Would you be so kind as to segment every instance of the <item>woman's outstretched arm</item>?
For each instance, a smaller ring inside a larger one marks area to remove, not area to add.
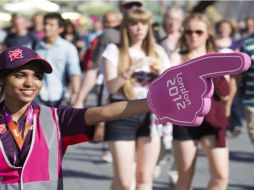
[[[85,113],[84,118],[87,125],[92,125],[100,122],[118,119],[127,117],[150,111],[149,110],[146,101],[146,99],[142,99],[140,100],[122,101],[113,103],[99,107],[94,107],[88,108],[86,112]]]

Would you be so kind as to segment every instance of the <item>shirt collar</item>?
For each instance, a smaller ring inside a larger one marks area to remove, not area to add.
[[[5,111],[4,106],[4,102],[3,100],[0,104],[0,124],[3,123],[4,123],[4,116],[5,112],[4,109]],[[31,103],[34,110],[37,109],[39,109],[38,103],[37,105],[35,102],[33,102]],[[24,116],[23,114],[20,119]]]
[[[62,38],[59,36],[58,36],[55,43],[52,45],[55,46],[60,47],[61,45]],[[46,49],[48,49],[48,47],[46,45],[45,41],[43,40],[41,41],[40,42],[40,46]]]

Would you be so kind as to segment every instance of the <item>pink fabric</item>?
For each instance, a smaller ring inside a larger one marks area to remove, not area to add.
[[[23,182],[25,183],[37,181],[48,181],[50,177],[49,174],[48,168],[49,153],[48,147],[46,141],[45,135],[43,131],[39,122],[39,117],[37,120],[37,126],[35,135],[34,139],[35,141],[33,145],[31,145],[32,150],[30,154],[34,156],[30,156],[25,165],[23,169]],[[9,167],[4,158],[2,151],[0,151],[0,164],[1,162],[0,171],[0,176],[3,177],[3,184],[19,183],[20,181],[21,172],[22,168],[13,168]],[[40,172],[37,171],[39,170]]]
[[[228,119],[226,115],[225,108],[225,102],[220,98],[223,97],[228,96],[230,92],[229,85],[228,81],[222,76],[218,77],[213,79],[213,80],[215,92],[212,98],[211,99],[211,108],[209,112],[204,118],[208,125],[216,129],[216,136],[215,134],[216,140],[216,147],[225,147],[226,145],[226,140],[225,135],[226,129],[228,126]]]
[[[35,143],[31,146],[32,150],[31,155],[27,161],[27,162],[24,168],[23,175],[23,181],[24,183],[38,181],[48,181],[50,178],[48,169],[49,167],[49,149],[46,142],[46,138],[44,133],[41,127],[41,124],[39,120],[39,117],[37,117],[37,128],[35,136]]]
[[[203,120],[205,115],[209,112],[211,105],[211,99],[214,90],[212,78],[224,75],[238,74],[244,72],[250,67],[251,61],[250,57],[244,53],[235,52],[233,53],[223,53],[209,54],[187,61],[180,65],[167,70],[150,84],[147,100],[150,109],[158,118],[158,123],[164,123],[169,122],[174,124],[187,126],[200,125]]]
[[[3,153],[4,152],[0,151],[0,161],[1,165],[0,170],[0,176],[3,177],[3,182],[1,183],[5,184],[18,183],[20,178],[19,177],[21,172],[21,168],[16,170],[17,169],[10,168],[6,162],[4,158]]]

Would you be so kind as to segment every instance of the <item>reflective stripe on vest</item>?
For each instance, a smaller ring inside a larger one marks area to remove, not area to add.
[[[62,179],[58,179],[57,181],[38,182],[28,183],[24,185],[23,185],[22,189],[20,183],[10,184],[1,184],[0,182],[0,190],[33,190],[63,190],[63,183]],[[56,188],[56,184],[58,184],[57,186]],[[56,189],[51,189],[54,188]]]
[[[22,178],[20,183],[16,182],[8,182],[8,184],[5,184],[4,179],[0,185],[0,190],[44,190],[48,189],[53,190],[63,190],[63,182],[61,178],[61,167],[60,138],[60,134],[58,126],[58,118],[55,109],[51,110],[51,108],[41,105],[40,106],[40,114],[35,126],[33,130],[33,134],[31,146],[26,160],[23,167],[21,174]],[[15,174],[20,174],[20,168],[10,167],[9,163],[5,162],[0,168],[0,173],[2,166],[10,171]],[[3,147],[0,146],[0,157],[2,162],[6,156],[3,151]],[[57,122],[53,118],[53,113]]]

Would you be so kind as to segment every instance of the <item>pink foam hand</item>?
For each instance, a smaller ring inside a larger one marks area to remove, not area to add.
[[[167,122],[179,125],[188,126],[196,126],[201,124],[205,115],[209,112],[211,104],[211,98],[214,91],[212,78],[224,75],[230,75],[242,73],[250,68],[251,60],[247,54],[236,52],[233,53],[222,53],[208,54],[188,61],[178,66],[168,69],[152,82],[150,86],[147,98],[147,102],[150,109],[158,118],[158,123],[165,123]]]

